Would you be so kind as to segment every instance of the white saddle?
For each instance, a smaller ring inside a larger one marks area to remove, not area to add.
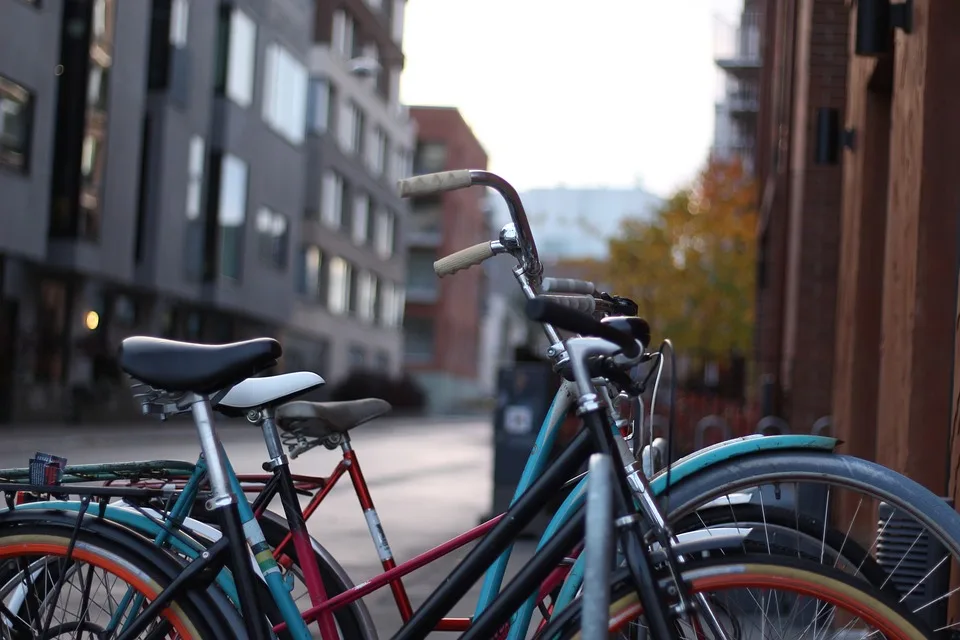
[[[311,372],[296,372],[273,376],[249,378],[232,387],[216,406],[220,411],[225,409],[239,412],[276,406],[324,385],[326,381],[320,376]]]

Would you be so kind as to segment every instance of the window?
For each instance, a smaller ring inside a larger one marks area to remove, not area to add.
[[[307,105],[307,125],[310,133],[323,133],[332,127],[333,102],[334,92],[328,81],[324,79],[312,79],[310,83]]]
[[[404,291],[402,287],[397,286],[392,283],[383,281],[379,290],[378,300],[380,307],[379,314],[382,325],[386,327],[397,327],[401,326],[403,317],[403,310],[405,299]]]
[[[97,110],[104,111],[107,109],[108,92],[110,72],[110,66],[102,66],[95,60],[91,59],[87,89],[87,104]]]
[[[345,59],[351,58],[353,53],[355,36],[355,25],[353,19],[342,10],[337,10],[334,14],[333,18],[331,40],[331,48],[338,55]]]
[[[268,125],[295,145],[303,141],[305,131],[307,98],[307,69],[292,54],[279,44],[271,43],[267,48],[263,100],[263,116]]]
[[[422,142],[418,144],[414,161],[414,173],[418,175],[423,174],[444,171],[446,167],[447,155],[446,145],[441,142]],[[400,158],[400,167],[402,172],[405,159]]]
[[[386,137],[383,131],[380,127],[376,127],[367,147],[367,163],[374,175],[379,176],[383,174],[385,161],[386,149]]]
[[[257,213],[256,224],[258,243],[258,252],[261,263],[282,270],[286,270],[287,260],[288,234],[288,220],[285,215],[275,212],[265,207],[261,207]]]
[[[376,279],[374,275],[368,271],[361,271],[358,276],[357,280],[356,301],[356,308],[357,316],[362,320],[366,322],[373,322],[376,314]]]
[[[352,101],[346,101],[341,104],[340,119],[338,123],[339,142],[344,151],[351,153],[360,153],[363,148],[363,135],[364,119],[363,114],[359,107]]]
[[[247,107],[252,103],[255,74],[256,36],[256,25],[242,10],[235,8],[231,10],[225,7],[221,17],[221,22],[218,37],[218,54],[217,89],[240,106]]]
[[[328,305],[331,312],[339,314],[343,314],[347,312],[349,306],[350,298],[351,267],[343,258],[335,257],[330,260],[329,270]]]
[[[342,223],[341,214],[344,196],[344,186],[343,179],[336,173],[328,170],[323,179],[321,198],[321,219],[324,223],[333,228],[339,228]]]
[[[351,228],[352,239],[357,245],[364,245],[367,239],[370,209],[370,199],[366,194],[357,193],[354,198],[353,205],[353,218]]]
[[[182,48],[186,46],[188,39],[188,25],[189,5],[187,0],[172,0],[171,5],[169,42],[172,46]]]
[[[408,318],[404,330],[404,343],[405,357],[408,362],[419,363],[432,362],[434,355],[435,332],[433,318],[426,317]]]
[[[9,168],[26,173],[28,169],[28,161],[33,105],[33,96],[27,89],[7,78],[0,76],[0,167]]]
[[[297,292],[313,301],[323,301],[323,293],[326,289],[322,277],[322,254],[319,248],[315,246],[301,247],[297,278]]]
[[[407,267],[407,275],[408,289],[426,296],[435,296],[438,290],[438,279],[435,273],[433,266],[437,258],[436,251],[429,249],[411,249],[408,254]]]
[[[394,216],[387,210],[382,208],[377,212],[375,235],[375,249],[380,256],[385,259],[391,257],[393,253],[394,241]]]
[[[204,138],[198,136],[192,136],[190,143],[188,162],[188,177],[186,203],[185,209],[188,220],[196,220],[200,216],[202,194],[205,152]]]
[[[220,230],[220,273],[228,278],[239,279],[241,271],[243,233],[246,209],[248,170],[247,164],[233,155],[227,154],[222,157],[219,191],[218,223]]]
[[[428,197],[414,200],[410,211],[410,215],[408,219],[408,229],[414,232],[435,234],[440,232],[442,228],[442,200],[438,197]]]

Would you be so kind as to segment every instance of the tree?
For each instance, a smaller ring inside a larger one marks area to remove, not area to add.
[[[671,196],[651,219],[628,219],[623,222],[618,236],[610,240],[604,279],[616,293],[630,297],[638,303],[641,315],[648,319],[656,335],[671,338],[679,352],[706,358],[724,358],[735,350],[746,351],[751,344],[754,314],[756,199],[754,183],[739,161],[728,162],[711,159],[693,183]]]

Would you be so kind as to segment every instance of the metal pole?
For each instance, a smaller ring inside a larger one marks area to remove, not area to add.
[[[582,640],[604,640],[608,637],[608,627],[610,596],[609,585],[613,552],[613,531],[612,486],[613,472],[612,461],[608,455],[594,454],[590,457],[587,487],[585,535],[585,566],[583,586],[581,624]]]

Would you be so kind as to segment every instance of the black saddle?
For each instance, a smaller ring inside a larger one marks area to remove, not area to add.
[[[167,391],[189,391],[203,394],[223,390],[274,365],[282,353],[282,348],[276,340],[269,338],[261,338],[240,342],[217,345],[200,344],[175,341],[151,337],[135,336],[123,340],[119,349],[118,360],[121,368],[134,378],[156,389]]]

